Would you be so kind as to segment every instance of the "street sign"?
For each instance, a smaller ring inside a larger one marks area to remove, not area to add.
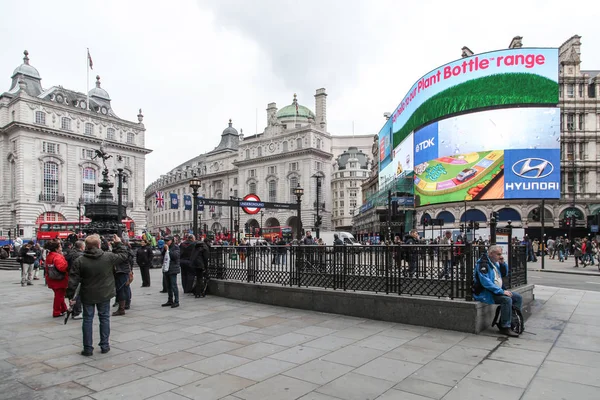
[[[594,233],[598,233],[599,231],[599,225],[591,225],[590,228],[591,232]]]
[[[260,209],[264,207],[264,203],[260,203],[260,198],[255,194],[247,194],[239,204],[243,211],[247,214],[253,215],[259,213]]]

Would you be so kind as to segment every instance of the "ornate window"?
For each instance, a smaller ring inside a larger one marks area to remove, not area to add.
[[[245,151],[245,158],[248,159],[250,158],[250,151],[251,150],[247,149]]]
[[[275,175],[276,173],[276,166],[269,166],[268,169],[268,174],[271,174]]]
[[[88,136],[93,136],[94,134],[94,125],[91,123],[85,123],[84,134]]]
[[[35,116],[35,123],[44,125],[46,124],[45,119],[46,115],[45,112],[41,111],[36,111]]]
[[[127,135],[127,143],[130,144],[135,144],[135,138],[134,133],[130,132],[128,132]]]
[[[298,149],[302,149],[302,138],[297,138],[296,141],[296,148]]]
[[[276,202],[277,196],[276,181],[274,180],[270,180],[268,183],[268,197],[270,202]]]
[[[321,139],[317,139],[316,142],[316,148],[320,149],[321,147]]]
[[[290,202],[295,202],[297,199],[295,194],[294,191],[298,184],[298,178],[294,176],[289,178],[289,188]]]
[[[95,154],[94,150],[88,149],[82,149],[82,159],[92,159],[95,155]]]
[[[128,185],[130,178],[127,174],[123,174],[122,189],[122,200],[123,204],[126,204],[129,200],[129,189]]]
[[[95,200],[96,192],[96,170],[90,167],[85,167],[82,172],[82,197],[84,202],[92,202]]]
[[[59,144],[54,143],[50,142],[43,142],[42,145],[42,150],[44,153],[53,154],[58,154],[60,153],[60,149]]]
[[[257,156],[260,157],[262,156],[262,148],[260,145],[257,149]]]
[[[57,163],[49,161],[44,163],[43,180],[43,197],[48,201],[57,201],[58,197],[59,187],[59,167]]]
[[[9,161],[10,179],[10,198],[11,200],[15,200],[16,196],[16,165],[14,159],[13,159]]]
[[[253,182],[249,184],[249,193],[251,193],[255,194],[256,192],[256,184],[257,183]]]
[[[108,128],[107,130],[107,134],[106,136],[107,140],[115,140],[115,129],[113,128]]]
[[[71,130],[71,119],[66,117],[63,117],[61,120],[61,128],[65,130]]]
[[[286,141],[284,141],[282,146],[283,150],[283,152],[287,152],[288,150],[288,142]]]
[[[297,171],[298,169],[298,162],[293,162],[289,164],[289,170],[292,171]]]
[[[574,98],[574,93],[575,91],[574,84],[567,84],[567,97],[570,98]]]

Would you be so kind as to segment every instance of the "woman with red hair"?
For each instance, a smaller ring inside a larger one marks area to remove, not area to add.
[[[64,315],[68,309],[65,302],[65,296],[68,285],[68,264],[62,253],[62,247],[59,241],[55,240],[52,240],[46,243],[45,247],[49,252],[46,257],[45,266],[45,275],[48,288],[52,289],[54,292],[53,313],[53,317],[60,317]]]

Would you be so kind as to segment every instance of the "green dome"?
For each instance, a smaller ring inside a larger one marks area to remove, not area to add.
[[[299,117],[304,118],[310,118],[315,119],[315,114],[308,108],[302,105],[298,104],[297,99],[295,94],[292,104],[286,106],[277,111],[276,116],[279,119],[283,119]],[[295,110],[297,106],[297,111]]]

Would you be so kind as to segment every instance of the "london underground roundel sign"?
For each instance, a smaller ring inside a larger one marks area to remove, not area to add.
[[[256,214],[264,207],[264,203],[262,203],[259,197],[255,194],[249,194],[244,197],[240,203],[243,211],[248,214]],[[253,204],[257,202],[259,204]]]

